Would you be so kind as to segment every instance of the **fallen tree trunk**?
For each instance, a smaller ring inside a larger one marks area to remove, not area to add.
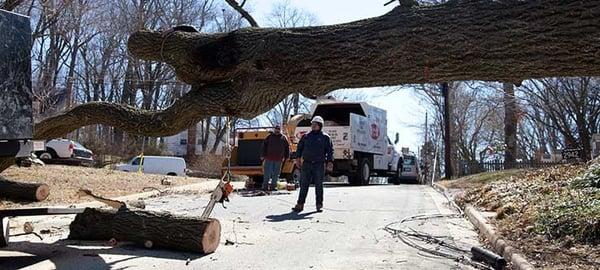
[[[113,238],[112,227],[114,217],[116,214],[117,210],[113,209],[108,209],[86,208],[84,212],[80,214],[77,214],[74,220],[69,227],[69,234],[68,238],[74,240],[105,241]]]
[[[49,193],[49,186],[45,184],[31,183],[23,183],[11,181],[5,179],[0,177],[0,197],[14,200],[37,201],[43,201],[48,197]]]
[[[213,253],[219,245],[221,228],[218,219],[203,219],[196,217],[177,216],[164,212],[134,211],[127,209],[111,210],[87,208],[83,213],[78,214],[70,226],[69,239],[78,240],[108,240],[113,238],[119,241],[129,241],[150,248],[162,248],[204,253]]]

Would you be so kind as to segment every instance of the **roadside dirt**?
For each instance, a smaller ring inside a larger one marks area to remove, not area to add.
[[[65,205],[82,202],[91,201],[91,198],[87,197],[80,198],[76,192],[81,188],[92,190],[97,195],[110,198],[148,191],[155,189],[162,190],[169,187],[197,183],[208,180],[206,178],[180,177],[121,172],[109,169],[102,169],[72,166],[54,165],[47,165],[42,167],[36,166],[29,168],[21,168],[14,166],[1,173],[0,176],[12,180],[21,182],[42,183],[47,183],[50,187],[50,195],[45,201],[39,202],[18,202],[10,201],[0,198],[0,208],[35,207],[53,205]],[[168,186],[160,184],[163,179],[169,179],[172,184]]]
[[[475,175],[443,183],[446,187],[462,191],[453,193],[462,195],[457,198],[458,205],[473,204],[486,211],[496,212],[496,216],[490,220],[497,228],[499,233],[513,246],[519,248],[535,266],[544,269],[600,269],[600,246],[592,242],[593,235],[585,237],[584,233],[597,230],[600,215],[594,205],[600,205],[600,191],[591,188],[581,189],[574,186],[574,182],[586,169],[587,165],[566,165],[534,170],[517,170]]]

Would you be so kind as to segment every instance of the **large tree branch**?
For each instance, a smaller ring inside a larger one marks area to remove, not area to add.
[[[501,81],[518,83],[524,79],[557,76],[589,76],[600,75],[600,9],[600,1],[587,1],[533,0],[527,1],[456,0],[440,5],[408,9],[399,7],[380,17],[340,25],[283,29],[263,28],[248,28],[228,33],[209,34],[176,32],[170,35],[149,31],[137,32],[130,37],[128,47],[132,54],[143,59],[163,61],[174,67],[179,78],[193,86],[225,81],[235,82],[239,87],[230,90],[237,96],[243,96],[248,99],[233,111],[247,115],[255,115],[281,101],[263,97],[268,96],[282,97],[294,92],[302,92],[306,95],[321,95],[336,89],[450,81],[473,80]]]
[[[188,93],[179,99],[172,105],[164,110],[155,112],[137,109],[128,105],[105,102],[93,102],[80,105],[58,115],[43,120],[35,125],[34,139],[46,139],[60,137],[80,127],[97,124],[112,126],[129,133],[157,137],[174,135],[194,124],[208,115],[224,115],[231,114],[224,105],[234,98],[227,89],[233,84],[230,83],[222,83],[204,87],[195,87]]]
[[[57,116],[46,119],[36,125],[34,138],[43,139],[61,136],[79,127],[95,124],[110,125],[131,133],[153,136],[164,136],[178,133],[199,119],[209,115],[225,115],[251,117],[266,111],[291,93],[301,92],[307,95],[321,95],[333,90],[344,88],[469,80],[482,80],[516,82],[530,78],[562,76],[600,76],[600,1],[531,0],[527,1],[501,0],[455,0],[436,6],[405,8],[400,7],[383,16],[341,25],[284,29],[250,28],[227,33],[210,34],[175,32],[170,34],[148,31],[141,31],[131,36],[128,45],[130,53],[146,60],[164,61],[174,67],[179,78],[193,86],[193,90],[168,109],[158,112],[140,111],[128,106],[105,103],[93,103],[81,105]]]

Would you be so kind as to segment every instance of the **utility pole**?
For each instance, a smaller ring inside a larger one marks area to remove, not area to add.
[[[517,146],[517,122],[516,101],[514,87],[513,83],[503,83],[504,93],[504,103],[505,115],[504,119],[505,147],[505,156],[504,161],[505,169],[509,169],[513,167],[514,163],[516,162]]]
[[[454,172],[452,164],[452,123],[451,119],[452,103],[449,92],[449,88],[448,83],[442,83],[441,86],[442,93],[444,100],[444,128],[445,162],[445,177],[448,179],[452,179],[454,176]]]
[[[425,121],[425,133],[424,144],[422,153],[423,163],[424,161],[423,168],[423,175],[425,182],[429,182],[427,178],[429,175],[429,169],[430,149],[431,151],[430,146],[428,138],[428,112],[426,112]]]

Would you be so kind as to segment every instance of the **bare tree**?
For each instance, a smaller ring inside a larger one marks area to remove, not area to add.
[[[588,160],[591,156],[591,135],[598,132],[600,117],[600,80],[588,77],[581,77],[579,78],[559,78],[527,81],[520,89],[523,93],[523,98],[528,105],[529,110],[527,115],[532,121],[543,125],[557,131],[561,136],[563,141],[562,145],[567,148],[583,148],[583,158]],[[542,140],[539,146],[541,148],[546,148],[548,143],[550,143]],[[550,139],[557,136],[547,136]]]
[[[450,114],[451,128],[452,144],[451,159],[472,162],[477,161],[480,150],[492,145],[498,152],[504,152],[504,147],[500,142],[503,135],[502,125],[503,111],[501,104],[502,97],[497,89],[489,85],[476,82],[449,83],[449,92],[450,98],[453,102]],[[428,134],[428,138],[444,138],[445,134],[435,134],[444,130],[444,102],[440,88],[434,85],[424,85],[416,87],[416,93],[421,97],[422,101],[429,105],[432,111],[432,123],[436,126],[429,128],[434,134]],[[453,169],[458,169],[458,164],[452,164]]]
[[[127,132],[149,136],[162,136],[175,134],[208,116],[230,116],[250,118],[264,112],[295,92],[300,92],[307,96],[319,96],[336,89],[450,81],[485,80],[518,83],[529,78],[565,76],[599,76],[597,67],[600,61],[595,54],[598,50],[597,37],[599,30],[600,3],[593,2],[549,0],[545,1],[459,1],[435,7],[398,7],[383,16],[340,25],[293,28],[246,29],[227,33],[193,33],[178,31],[168,35],[160,29],[166,25],[165,20],[155,20],[157,1],[148,0],[132,3],[133,9],[128,14],[136,24],[127,24],[135,32],[128,37],[128,53],[145,61],[156,61],[166,63],[160,70],[171,69],[182,81],[191,85],[192,89],[168,107],[161,110],[140,110],[140,106],[132,106],[107,102],[92,102],[80,105],[36,124],[34,138],[50,138],[63,135],[80,127],[99,124],[116,127]],[[158,65],[135,65],[134,74],[158,72]],[[47,39],[45,45],[60,48],[69,44],[61,37]],[[46,66],[61,66],[51,63],[63,50],[50,53]],[[44,80],[50,83],[53,75],[43,66],[43,73],[48,73]],[[136,8],[151,12],[135,12]],[[554,53],[567,50],[568,54]]]

